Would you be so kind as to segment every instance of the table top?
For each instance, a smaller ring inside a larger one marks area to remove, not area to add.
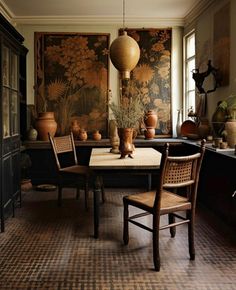
[[[110,153],[110,148],[93,148],[91,154],[89,165],[91,169],[99,170],[120,169],[158,169],[160,166],[161,157],[161,153],[156,150],[152,148],[135,148],[133,155],[133,159],[127,156],[123,159],[120,159],[120,154]]]

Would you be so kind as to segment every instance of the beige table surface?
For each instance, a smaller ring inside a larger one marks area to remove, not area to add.
[[[120,154],[116,154],[110,153],[110,148],[93,148],[91,154],[89,165],[91,169],[101,170],[110,169],[156,169],[160,167],[161,153],[156,150],[152,148],[136,148],[133,154],[133,158],[129,158],[127,155],[125,159],[120,159]]]

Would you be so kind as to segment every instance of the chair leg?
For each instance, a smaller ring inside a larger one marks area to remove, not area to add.
[[[170,224],[171,224],[175,222],[175,216],[174,215],[170,213],[171,214],[168,214],[169,225]],[[172,227],[170,227],[170,233],[172,238],[175,237],[176,233],[176,227],[174,226]]]
[[[84,188],[85,194],[85,208],[87,211],[89,207],[88,206],[88,202],[89,188],[88,180],[86,177],[85,182],[85,190]]]
[[[160,262],[159,245],[159,229],[156,223],[153,220],[153,259],[155,271],[160,271]]]
[[[124,206],[123,219],[123,240],[125,245],[127,245],[129,242],[129,230],[128,226],[129,228],[128,221],[129,213],[128,204],[124,199],[123,201]]]
[[[100,177],[101,179],[101,189],[102,197],[102,201],[104,204],[106,200],[105,197],[105,192],[103,180],[102,176]]]
[[[80,188],[78,186],[76,189],[76,200],[79,200],[80,194]]]
[[[190,212],[188,212],[187,215],[190,220],[190,222],[188,224],[188,234],[189,250],[190,260],[195,260],[195,254],[194,237],[194,218],[192,213]]]
[[[58,206],[60,207],[62,204],[62,187],[60,184],[58,187]]]

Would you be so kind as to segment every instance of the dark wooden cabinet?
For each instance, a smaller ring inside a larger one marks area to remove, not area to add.
[[[0,61],[0,92],[1,96],[0,109],[1,118],[0,119],[0,152],[1,168],[0,203],[1,219],[1,231],[4,231],[4,220],[8,215],[13,214],[14,216],[14,206],[21,193],[20,190],[20,142],[21,134],[20,111],[20,103],[24,102],[26,107],[26,57],[27,49],[22,44],[24,39],[10,23],[0,14],[0,50],[1,54]]]

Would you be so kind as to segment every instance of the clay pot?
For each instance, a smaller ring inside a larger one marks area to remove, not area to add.
[[[73,120],[70,127],[72,134],[73,132],[74,139],[78,139],[79,138],[80,128],[79,124],[77,120]]]
[[[21,182],[21,191],[25,192],[30,190],[31,188],[32,190],[33,185],[32,187],[31,179],[22,179]]]
[[[32,127],[27,131],[27,138],[29,141],[33,141],[37,140],[38,133],[37,130]]]
[[[97,131],[94,131],[92,135],[93,139],[93,140],[97,141],[101,140],[102,136],[100,132],[98,131],[100,130],[95,130]]]
[[[118,133],[120,140],[119,149],[121,154],[120,158],[122,159],[126,157],[127,154],[129,158],[130,157],[133,158],[132,156],[133,150],[134,152],[133,139],[133,128],[118,128]]]
[[[88,137],[87,132],[86,130],[82,129],[81,129],[79,133],[79,137],[78,135],[80,141],[86,141]]]
[[[144,118],[144,122],[146,126],[147,129],[147,127],[150,128],[156,128],[157,122],[157,114],[154,110],[150,110],[146,112]]]
[[[119,144],[120,140],[119,139],[118,132],[116,124],[116,121],[114,120],[110,120],[109,123],[109,134],[110,142],[112,147],[110,151],[111,153],[115,153],[116,154],[120,153],[119,148]]]
[[[227,134],[226,137],[226,141],[228,142],[228,146],[231,148],[235,148],[236,142],[236,121],[235,119],[232,119],[228,120],[225,124],[225,129]]]
[[[210,131],[211,127],[210,129],[209,121],[206,119],[202,119],[197,129],[198,136],[201,138],[207,138],[208,134],[209,136]]]
[[[144,132],[145,138],[146,139],[153,139],[155,135],[155,129],[151,127],[152,128],[148,128],[148,126]]]
[[[39,117],[37,118],[35,126],[37,131],[38,131],[38,139],[42,141],[48,141],[48,134],[49,132],[51,136],[54,136],[56,132],[57,128],[57,124],[54,117],[54,112],[42,112],[44,113],[39,113]]]

